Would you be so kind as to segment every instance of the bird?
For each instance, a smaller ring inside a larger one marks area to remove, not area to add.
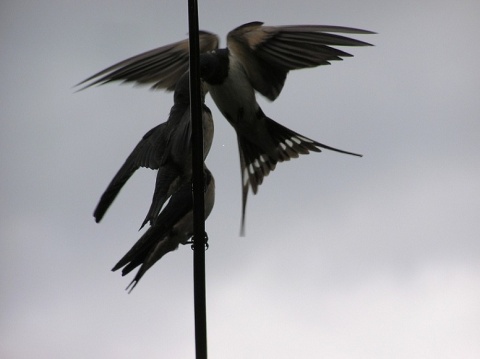
[[[292,70],[327,65],[332,61],[341,60],[352,55],[331,46],[371,46],[371,44],[338,34],[371,34],[375,32],[348,27],[323,25],[304,25],[266,26],[263,22],[255,21],[239,26],[227,34],[227,47],[219,49],[219,36],[207,31],[199,31],[200,75],[219,110],[236,131],[239,149],[242,191],[242,205],[241,234],[244,233],[246,203],[249,189],[256,194],[265,176],[275,169],[276,164],[312,151],[319,152],[324,149],[361,157],[362,155],[328,146],[293,131],[266,116],[256,100],[256,91],[272,102],[278,97],[282,90],[288,73]],[[91,76],[78,84],[84,86],[80,90],[95,85],[99,85],[117,81],[151,85],[152,89],[172,90],[179,75],[189,66],[189,51],[188,40],[182,40],[129,58],[111,66]]]
[[[151,223],[156,217],[167,199],[185,183],[190,183],[192,175],[192,153],[191,136],[192,132],[190,114],[189,72],[187,71],[177,82],[174,92],[174,102],[167,121],[158,125],[147,132],[133,150],[116,174],[101,197],[99,202],[94,212],[94,218],[98,224],[122,188],[128,180],[139,167],[146,167],[151,169],[158,170],[153,198],[150,208],[140,228],[149,222]],[[203,103],[202,119],[204,142],[204,160],[212,145],[214,130],[212,115],[209,108]],[[204,99],[204,95],[202,90],[202,102]]]
[[[187,244],[193,233],[193,206],[192,183],[188,182],[183,184],[170,198],[169,202],[159,214],[155,221],[134,245],[118,262],[111,271],[116,271],[122,268],[122,276],[126,275],[139,266],[140,267],[131,283],[126,288],[131,292],[138,283],[148,269],[159,260],[167,253],[176,250],[180,244]],[[215,183],[213,175],[204,164],[204,178],[205,218],[207,218],[211,212],[215,201]]]

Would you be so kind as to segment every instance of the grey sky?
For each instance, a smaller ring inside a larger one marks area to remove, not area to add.
[[[359,27],[380,33],[361,37],[376,47],[346,49],[356,56],[330,66],[290,73],[283,92],[273,104],[261,99],[265,114],[284,125],[327,145],[365,154],[361,159],[327,151],[279,164],[247,204],[247,237],[239,237],[241,204],[239,162],[234,132],[208,98],[215,119],[215,139],[207,162],[217,181],[216,203],[207,225],[211,248],[207,252],[207,288],[209,356],[213,358],[315,357],[334,358],[478,358],[480,354],[480,161],[478,153],[480,138],[480,74],[478,70],[480,2],[473,1],[401,1],[299,1],[275,5],[268,1],[257,1],[255,6],[223,1],[200,1],[200,26],[223,37],[234,27],[256,19],[271,25],[298,24],[326,24]],[[167,119],[173,94],[111,84],[74,94],[73,85],[99,70],[131,55],[184,38],[187,32],[186,1],[163,4],[159,1],[39,1],[35,2],[3,1],[0,6],[0,163],[2,174],[0,217],[0,358],[107,358],[154,357],[181,358],[194,356],[192,250],[183,246],[157,263],[129,296],[124,290],[133,276],[123,277],[109,270],[141,235],[137,230],[150,204],[156,173],[143,168],[127,184],[100,224],[95,224],[92,213],[103,190],[144,132]]]

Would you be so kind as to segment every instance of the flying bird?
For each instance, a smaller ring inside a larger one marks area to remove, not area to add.
[[[200,61],[200,75],[218,108],[236,131],[240,157],[242,185],[242,234],[244,229],[246,201],[250,188],[255,195],[264,177],[274,170],[277,163],[297,157],[301,154],[307,154],[311,151],[320,152],[325,149],[357,156],[362,155],[327,146],[295,132],[279,124],[265,115],[256,100],[256,91],[271,101],[278,97],[284,85],[288,72],[292,70],[327,65],[332,61],[353,56],[332,46],[372,46],[368,43],[338,34],[372,34],[373,32],[349,27],[313,25],[264,26],[262,22],[251,22],[238,27],[227,34],[227,48],[219,49],[219,39],[217,35],[204,31],[199,33]],[[172,90],[178,78],[189,66],[189,49],[188,40],[183,40],[132,57],[100,71],[77,85],[85,85],[81,89],[95,85],[117,81],[151,85],[153,89],[161,89]]]
[[[139,266],[140,267],[133,280],[127,288],[131,291],[137,284],[147,270],[167,253],[176,250],[180,244],[187,244],[193,233],[193,206],[192,183],[190,182],[182,185],[179,190],[172,195],[168,203],[158,216],[152,225],[118,263],[113,267],[112,272],[122,268],[122,276],[124,276]],[[215,184],[213,176],[205,165],[204,170],[205,191],[204,195],[205,201],[205,217],[208,217],[213,207],[215,198]]]
[[[158,170],[153,198],[150,208],[141,228],[148,222],[153,222],[167,199],[180,188],[183,184],[191,182],[192,170],[191,122],[190,115],[189,72],[187,71],[177,82],[174,94],[174,103],[167,121],[155,127],[146,133],[114,177],[103,194],[94,212],[96,222],[100,221],[124,185],[139,167],[146,167],[151,169]],[[204,144],[204,160],[206,157],[212,144],[214,128],[212,116],[208,107],[204,103],[202,117]]]

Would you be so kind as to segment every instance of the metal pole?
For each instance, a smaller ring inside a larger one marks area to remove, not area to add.
[[[204,198],[203,153],[202,104],[200,90],[199,45],[198,5],[196,0],[188,0],[189,28],[190,62],[190,97],[192,129],[192,164],[193,176],[192,180],[193,186],[194,211],[193,215],[194,221],[194,234],[193,238],[194,262],[194,301],[195,323],[195,335],[196,359],[207,359],[206,302],[205,277],[205,254],[206,244],[205,221]]]

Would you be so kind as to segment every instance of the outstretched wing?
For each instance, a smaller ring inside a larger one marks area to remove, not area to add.
[[[227,37],[227,46],[232,53],[239,58],[246,70],[252,84],[255,89],[270,100],[275,100],[282,90],[287,74],[290,70],[326,65],[335,60],[342,60],[342,57],[351,57],[352,55],[330,46],[372,46],[365,42],[339,35],[333,33],[372,34],[372,32],[353,28],[336,26],[314,25],[264,26],[262,22],[252,22],[241,26],[231,31]]]
[[[166,145],[165,136],[165,128],[167,123],[162,123],[149,131],[145,134],[140,142],[136,146],[112,180],[103,194],[94,212],[96,222],[100,221],[124,185],[139,167],[144,167],[152,169],[159,169],[161,156],[164,151]]]
[[[93,75],[76,85],[84,85],[80,90],[90,87],[94,85],[99,85],[115,81],[130,82],[141,85],[152,85],[152,89],[165,89],[169,91],[173,91],[178,80],[188,69],[189,65],[189,41],[188,39],[163,46],[129,58],[107,68]],[[200,53],[211,51],[218,48],[219,40],[217,35],[204,31],[200,31],[199,40]]]

